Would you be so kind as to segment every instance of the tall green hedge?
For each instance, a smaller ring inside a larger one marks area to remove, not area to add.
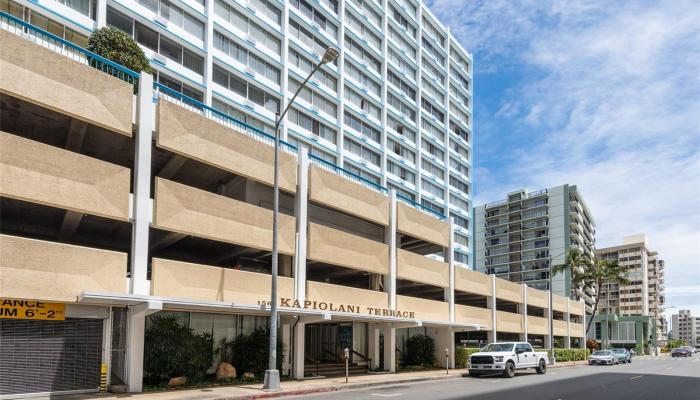
[[[431,367],[436,363],[435,352],[435,346],[434,339],[426,335],[418,334],[408,338],[406,342],[406,350],[404,356],[404,364],[408,366],[414,366]]]
[[[468,363],[468,359],[470,355],[481,350],[478,348],[473,348],[455,347],[455,368],[466,368]]]
[[[587,360],[590,353],[590,349],[575,349],[555,348],[554,350],[556,357],[556,361],[560,362],[573,361],[583,361]],[[551,351],[547,350],[548,355],[551,357]]]

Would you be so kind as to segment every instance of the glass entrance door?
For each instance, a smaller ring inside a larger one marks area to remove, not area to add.
[[[305,327],[305,357],[310,360],[325,363],[341,362],[343,354],[343,348],[347,347],[352,349],[352,334],[353,330],[352,323],[334,323],[332,324],[310,324]]]

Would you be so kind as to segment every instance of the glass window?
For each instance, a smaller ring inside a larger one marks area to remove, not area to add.
[[[136,36],[135,40],[139,43],[152,50],[158,52],[158,33],[155,31],[137,22],[136,25]]]
[[[167,38],[163,36],[160,39],[160,49],[159,53],[179,63],[182,63],[182,47],[174,41]]]
[[[130,36],[133,36],[134,30],[134,21],[130,18],[116,11],[113,8],[109,7],[107,9],[107,25],[118,29],[126,33]]]

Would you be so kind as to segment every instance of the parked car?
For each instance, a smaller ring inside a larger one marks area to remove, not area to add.
[[[626,349],[622,348],[616,348],[610,350],[617,355],[620,363],[631,363],[632,361],[632,356],[630,352]]]
[[[529,343],[523,342],[508,342],[504,343],[492,343],[486,346],[478,352],[471,355],[469,359],[468,368],[470,376],[478,376],[482,374],[498,373],[502,373],[504,377],[511,378],[515,376],[515,371],[521,369],[534,368],[538,374],[545,374],[547,365],[549,361],[547,352],[535,352]]]
[[[682,348],[686,348],[687,349],[693,354],[697,352],[697,349],[691,346],[682,346]]]
[[[619,364],[619,359],[616,353],[610,350],[596,350],[588,357],[589,365],[599,364],[604,365],[608,365]]]
[[[692,357],[692,352],[688,349],[684,347],[679,347],[681,348],[676,348],[672,350],[671,356],[674,357]]]

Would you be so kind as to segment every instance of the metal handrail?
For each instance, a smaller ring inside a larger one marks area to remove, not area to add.
[[[397,198],[411,206],[418,209],[428,213],[432,215],[440,220],[445,220],[447,217],[443,214],[414,201],[401,193],[397,192],[396,194]]]
[[[133,85],[135,94],[138,87],[138,83],[139,73],[127,68],[49,32],[28,23],[10,14],[0,11],[0,21],[4,24],[3,29],[26,38],[34,43],[69,57],[75,61],[83,63]],[[22,31],[16,33],[12,28]]]
[[[388,189],[365,178],[357,174],[336,165],[330,162],[325,160],[320,157],[310,153],[309,156],[310,160],[319,166],[330,171],[343,176],[351,180],[353,180],[367,187],[377,191],[383,194],[388,194]]]

